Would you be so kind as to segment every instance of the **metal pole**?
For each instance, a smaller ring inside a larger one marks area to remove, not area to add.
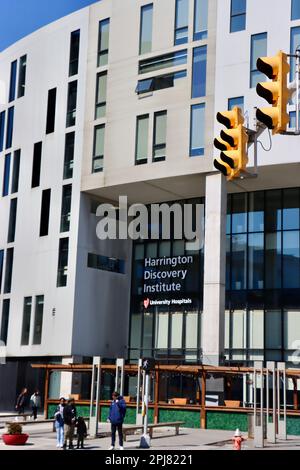
[[[140,448],[149,448],[150,446],[150,437],[148,433],[147,434],[148,428],[148,408],[149,394],[150,374],[146,372],[145,382],[145,386],[144,405],[144,411],[145,413],[143,427],[143,434],[141,437],[140,444]]]
[[[139,359],[138,365],[137,384],[136,403],[136,424],[139,424],[139,416],[140,400],[140,396],[141,378],[141,373],[142,359]]]
[[[296,133],[299,133],[300,129],[299,128],[299,94],[300,74],[300,49],[297,48],[296,51],[296,71],[295,69],[296,78],[295,76],[296,82]]]

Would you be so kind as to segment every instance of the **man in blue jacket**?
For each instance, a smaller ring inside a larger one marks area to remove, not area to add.
[[[108,420],[111,424],[111,433],[112,441],[111,445],[110,450],[113,450],[115,446],[116,435],[116,431],[118,430],[120,451],[124,449],[123,444],[123,432],[122,427],[126,412],[126,404],[123,398],[119,393],[115,391],[112,395],[112,402],[110,406],[109,417],[108,415]]]

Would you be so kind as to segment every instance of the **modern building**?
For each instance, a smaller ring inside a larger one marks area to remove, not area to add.
[[[256,58],[275,54],[279,50],[294,52],[300,41],[300,1],[247,0],[103,0],[46,26],[0,53],[0,78],[5,84],[5,101],[0,106],[0,179],[2,183],[0,202],[0,316],[1,340],[6,346],[6,365],[0,365],[0,407],[10,406],[21,386],[43,386],[44,374],[31,369],[31,363],[50,363],[91,362],[94,355],[109,359],[122,358],[135,363],[139,357],[150,356],[165,364],[251,365],[254,360],[286,361],[290,366],[300,337],[300,223],[299,136],[271,136],[266,129],[259,138],[257,177],[229,182],[213,168],[213,141],[220,131],[215,114],[238,105],[244,110],[247,128],[255,129],[255,108],[264,102],[256,95],[255,84],[266,79],[256,68]],[[129,204],[177,203],[193,205],[195,218],[200,203],[205,205],[205,246],[191,252],[186,238],[138,239],[100,240],[97,235],[97,205],[108,202],[119,210],[119,196],[126,196]],[[173,376],[161,383],[161,400],[168,400],[172,396],[188,396],[192,402],[196,397],[195,383],[189,377]],[[89,383],[62,373],[54,373],[50,386],[50,395],[55,398],[62,394],[79,391],[89,397]],[[171,273],[167,293],[159,291],[157,280],[146,283],[146,273]],[[225,383],[215,380],[207,388],[222,399]],[[291,131],[295,126],[295,104],[289,103]],[[176,288],[170,286],[179,270],[186,272]],[[254,172],[253,149],[249,148],[249,172]],[[135,382],[129,379],[127,392],[134,394]],[[295,71],[295,62],[291,59],[291,82]]]

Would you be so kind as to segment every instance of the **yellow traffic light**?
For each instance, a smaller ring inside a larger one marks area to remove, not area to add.
[[[239,107],[234,107],[231,111],[219,112],[217,114],[217,121],[223,124],[228,128],[226,130],[222,130],[220,134],[220,138],[215,138],[214,142],[214,146],[221,151],[220,157],[214,159],[214,167],[226,176],[229,181],[240,176],[240,172],[244,171],[248,162],[247,149],[248,136],[245,127],[243,126],[244,120],[241,111]]]
[[[262,57],[257,59],[257,69],[261,72],[265,74],[268,78],[272,79],[272,82],[262,82],[257,84],[256,88],[257,94],[265,99],[273,107],[266,107],[257,109],[256,114],[257,119],[271,129],[273,134],[281,133],[285,132],[289,119],[287,112],[287,106],[290,94],[290,92],[287,86],[287,77],[290,67],[287,61],[287,55],[280,50],[275,57]]]

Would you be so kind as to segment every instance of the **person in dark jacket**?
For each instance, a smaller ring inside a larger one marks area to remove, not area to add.
[[[24,414],[27,397],[27,387],[23,388],[17,399],[16,405],[15,408],[18,412],[18,414]]]
[[[109,412],[108,420],[111,424],[111,434],[112,438],[110,450],[113,450],[115,446],[116,435],[116,431],[118,430],[119,442],[120,450],[123,450],[123,431],[122,427],[126,412],[126,404],[122,396],[116,391],[112,395],[112,401]]]
[[[87,435],[87,429],[86,424],[83,417],[78,417],[76,425],[77,431],[77,449],[81,448],[82,450],[84,447],[84,439]]]
[[[67,442],[69,439],[69,449],[73,449],[73,440],[76,421],[77,414],[74,399],[70,398],[72,399],[69,399],[67,404],[64,408],[63,412],[64,426],[64,443],[63,448],[66,449],[67,447]]]

